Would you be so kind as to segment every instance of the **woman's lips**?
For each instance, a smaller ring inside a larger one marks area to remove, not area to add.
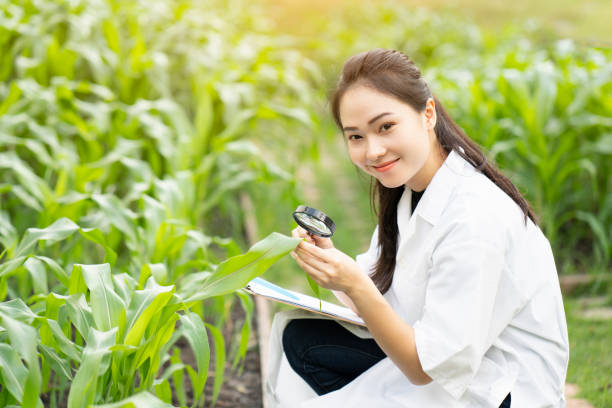
[[[396,163],[399,159],[399,158],[382,164],[378,166],[372,166],[376,171],[381,172],[385,172],[391,169]]]

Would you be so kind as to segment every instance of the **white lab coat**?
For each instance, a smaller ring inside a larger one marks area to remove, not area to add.
[[[398,205],[399,242],[393,282],[385,298],[402,319],[414,327],[417,350],[423,369],[434,381],[424,386],[413,385],[388,357],[383,359],[343,388],[320,397],[290,368],[282,350],[282,331],[289,320],[298,317],[322,318],[301,310],[293,310],[277,314],[273,322],[265,397],[269,408],[394,407],[498,407],[510,391],[513,407],[565,407],[564,384],[569,355],[567,329],[558,278],[550,246],[540,229],[529,220],[525,226],[523,212],[507,195],[454,151],[449,155],[428,186],[415,211],[411,216],[411,191],[407,188]],[[375,229],[368,251],[355,259],[367,274],[378,257],[377,233]],[[361,337],[370,337],[367,330],[348,324],[342,324]]]

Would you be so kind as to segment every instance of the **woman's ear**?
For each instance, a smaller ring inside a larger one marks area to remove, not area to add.
[[[430,97],[426,102],[426,106],[424,111],[426,123],[426,129],[429,130],[433,130],[435,127],[437,118],[434,99]]]

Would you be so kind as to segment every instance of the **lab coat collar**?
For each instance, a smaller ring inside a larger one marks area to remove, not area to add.
[[[446,207],[460,176],[464,176],[475,170],[473,166],[460,156],[456,151],[452,150],[449,154],[428,185],[415,210],[414,217],[410,217],[411,209],[412,190],[406,187],[398,205],[398,228],[401,236],[408,236],[411,224],[410,219],[418,216],[432,225],[437,223],[441,214]]]

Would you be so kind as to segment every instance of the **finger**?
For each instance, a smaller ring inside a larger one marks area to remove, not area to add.
[[[329,268],[329,264],[324,260],[322,260],[315,256],[311,256],[310,254],[297,250],[297,255],[303,262],[316,269],[320,271],[326,272]]]
[[[303,238],[304,236],[305,235],[301,234],[300,227],[296,227],[298,228],[294,228],[291,232],[292,237],[297,238]]]
[[[335,247],[334,246],[332,240],[329,238],[322,237],[318,236],[313,236],[316,246],[326,249]]]
[[[308,243],[309,242],[314,243],[314,242],[311,235],[304,229],[299,226],[292,230],[292,237],[297,238],[306,239]]]
[[[300,242],[300,243],[297,248],[301,249],[319,258],[324,259],[328,258],[328,254],[324,249],[317,246],[308,242]]]
[[[306,272],[318,285],[323,286],[323,282],[321,279],[321,272],[304,261],[303,259],[296,255],[294,258],[300,268]]]
[[[297,255],[302,256],[300,257],[304,259],[309,258],[315,258],[321,262],[327,262],[328,258],[327,256],[322,257],[314,254],[305,250],[304,248],[299,245],[293,250],[295,251]],[[315,245],[309,244],[313,247]]]

